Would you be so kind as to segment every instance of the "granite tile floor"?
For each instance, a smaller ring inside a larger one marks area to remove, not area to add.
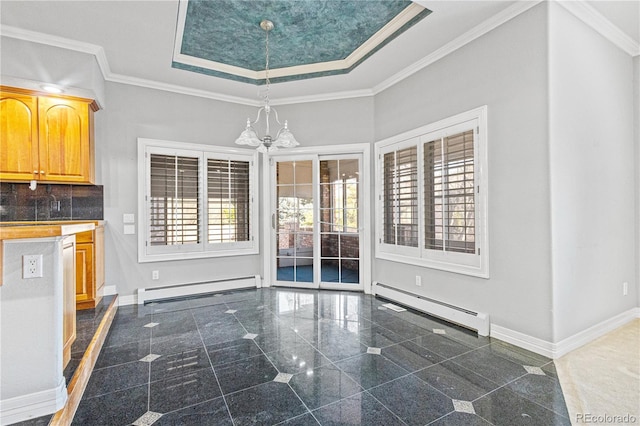
[[[219,294],[179,301],[156,302],[145,306],[120,306],[72,424],[79,425],[305,425],[570,425],[569,416],[552,360],[499,341],[481,336],[414,311],[395,312],[382,306],[387,301],[359,293],[268,288]]]

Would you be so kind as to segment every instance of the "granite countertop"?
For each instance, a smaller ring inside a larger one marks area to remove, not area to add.
[[[69,235],[92,230],[102,221],[63,221],[61,222],[4,222],[0,223],[0,240],[17,239],[42,238]]]

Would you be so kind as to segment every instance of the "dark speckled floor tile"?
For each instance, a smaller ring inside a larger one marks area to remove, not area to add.
[[[230,342],[220,343],[207,346],[207,350],[212,364],[215,367],[232,362],[238,361],[262,354],[261,350],[253,339],[238,339]]]
[[[269,334],[259,334],[254,340],[257,345],[266,353],[267,353],[283,349],[293,346],[301,342],[305,342],[305,340],[295,332],[288,329],[282,329],[277,332]]]
[[[221,392],[214,375],[212,369],[203,369],[192,373],[150,383],[149,411],[161,413],[166,413],[190,406],[196,404],[221,396]]]
[[[278,373],[271,363],[265,355],[258,356],[216,367],[215,371],[224,394],[231,393],[273,380]]]
[[[353,380],[333,365],[329,365],[307,372],[298,374],[293,376],[289,383],[299,396],[310,409],[314,409],[334,402],[340,399],[353,395],[362,391],[362,388]]]
[[[460,400],[472,401],[498,388],[499,385],[461,366],[450,361],[445,362],[426,368],[415,373],[416,376],[452,398]]]
[[[332,361],[337,361],[357,355],[365,353],[367,350],[367,346],[359,342],[356,338],[352,337],[350,338],[342,335],[340,336],[334,336],[325,340],[316,341],[312,343],[320,352]]]
[[[440,362],[444,360],[444,358],[422,347],[411,341],[407,341],[402,343],[396,344],[382,349],[381,353],[385,358],[389,359],[407,370],[413,372]]]
[[[211,368],[207,354],[205,350],[200,348],[190,349],[174,354],[163,356],[151,362],[151,382],[183,375],[205,368]]]
[[[290,419],[278,424],[278,425],[295,426],[315,426],[319,425],[319,424],[311,413],[307,413],[297,417]]]
[[[164,415],[152,425],[157,426],[173,426],[177,425],[186,426],[217,425],[216,426],[232,425],[232,421],[224,400],[221,396],[217,398],[186,408],[169,413]]]
[[[445,336],[430,333],[413,340],[415,343],[447,359],[470,351],[475,348],[472,347]]]
[[[149,381],[149,364],[145,362],[136,361],[96,370],[92,372],[88,383],[83,396],[88,398],[148,383]]]
[[[227,401],[235,426],[250,425],[273,425],[288,419],[299,416],[307,411],[303,404],[287,384],[274,382],[270,382],[226,396]]]
[[[83,398],[80,403],[73,419],[72,425],[85,426],[89,425],[98,426],[129,425],[147,412],[148,396],[148,385],[144,385],[115,392],[92,398]]]
[[[429,426],[491,426],[491,424],[477,415],[468,413],[458,412],[453,412],[429,424]]]
[[[396,426],[405,425],[402,421],[380,403],[373,397],[367,393],[363,392],[313,411],[315,416],[323,426],[358,425],[373,425]]]
[[[14,426],[45,426],[49,425],[49,423],[53,415],[46,415],[44,416],[39,417],[32,419],[31,419],[16,423],[13,423]]]
[[[539,425],[552,426],[561,425],[565,425],[569,426],[571,424],[568,418],[559,415],[535,403],[528,400],[505,388],[501,388],[496,391],[472,403],[476,413],[488,421],[498,426]]]
[[[162,355],[168,355],[178,353],[190,349],[203,347],[203,343],[199,333],[196,329],[195,331],[159,337],[151,339],[151,353]]]
[[[451,399],[421,380],[414,376],[407,376],[372,389],[368,391],[384,405],[406,423],[410,425],[424,425],[449,413],[454,410],[453,404]]]
[[[364,354],[359,356],[347,359],[335,364],[365,389],[367,389],[390,381],[407,374],[408,372],[380,355],[368,354]]]
[[[310,345],[304,342],[301,342],[278,351],[268,353],[267,356],[273,363],[280,372],[294,374],[308,371],[320,366],[328,364],[330,361],[324,356]]]
[[[529,374],[507,385],[509,389],[526,398],[541,405],[546,408],[551,410],[565,417],[569,417],[565,401],[560,384],[557,379],[544,375]]]
[[[494,354],[489,349],[481,348],[462,355],[452,360],[455,363],[475,372],[496,383],[503,385],[528,373],[521,364],[517,364],[513,362]]]
[[[372,326],[372,327],[359,331],[358,336],[360,342],[369,347],[376,347],[380,348],[392,345],[399,342],[406,340],[403,336],[397,334],[385,328],[378,326]]]
[[[95,369],[98,369],[139,360],[150,353],[150,340],[146,340],[144,341],[134,342],[122,345],[103,348],[96,362]]]
[[[543,356],[504,342],[497,340],[492,340],[490,345],[486,348],[496,355],[502,356],[518,364],[540,367],[552,361],[548,358]]]

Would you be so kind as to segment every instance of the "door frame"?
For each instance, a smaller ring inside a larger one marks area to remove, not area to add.
[[[372,241],[373,230],[371,205],[371,144],[361,143],[363,144],[354,144],[306,147],[274,152],[263,156],[262,167],[262,231],[263,275],[262,286],[267,287],[274,285],[272,281],[272,263],[273,249],[272,218],[275,213],[272,201],[274,196],[275,186],[272,185],[271,160],[283,157],[311,155],[316,156],[353,154],[362,156],[359,185],[362,193],[362,206],[359,206],[361,221],[358,226],[362,229],[360,240],[362,249],[360,254],[361,262],[362,290],[367,294],[371,294]],[[348,285],[337,284],[335,289],[349,290]],[[318,191],[317,185],[314,185],[314,191]],[[309,288],[318,288],[315,285]]]

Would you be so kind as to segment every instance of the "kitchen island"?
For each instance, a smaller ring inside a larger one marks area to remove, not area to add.
[[[75,234],[94,229],[95,223],[61,223],[55,224],[3,224],[0,228],[0,243],[2,247],[2,267],[0,277],[0,424],[9,424],[53,413],[63,407],[67,399],[67,392],[63,370],[70,354],[70,347],[75,337]],[[24,278],[23,256],[36,256],[38,263],[36,277]]]

